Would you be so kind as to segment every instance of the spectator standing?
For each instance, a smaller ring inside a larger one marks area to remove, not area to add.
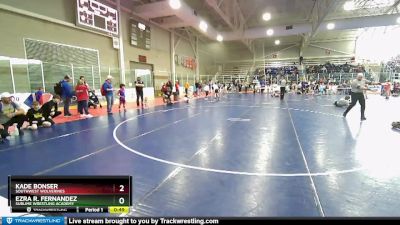
[[[107,78],[103,84],[102,89],[103,87],[103,91],[104,90],[107,103],[107,112],[108,114],[112,114],[112,108],[114,101],[114,95],[113,91],[114,91],[112,84],[112,79],[114,78],[110,75],[108,75]]]
[[[389,99],[389,98],[391,94],[391,83],[388,79],[384,86],[385,94],[385,98],[388,99]]]
[[[69,109],[73,95],[72,87],[70,83],[71,79],[70,76],[67,75],[63,78],[65,79],[61,81],[62,93],[62,97],[64,104],[64,115],[65,117],[69,117],[72,115],[69,110]]]
[[[141,77],[137,77],[137,81],[135,81],[136,96],[137,100],[136,102],[138,107],[139,107],[139,97],[141,100],[141,104],[142,108],[144,106],[143,103],[143,93],[144,83],[145,82],[141,81]]]
[[[87,85],[85,84],[84,79],[80,79],[76,87],[76,93],[78,104],[78,111],[80,115],[81,118],[89,118],[93,117],[90,113],[89,115],[88,106],[89,94],[88,92],[89,90]]]
[[[190,85],[187,81],[184,86],[185,90],[185,94],[187,98],[188,96],[188,90],[190,86]]]
[[[119,100],[119,112],[122,104],[125,112],[126,112],[126,108],[125,104],[126,106],[125,91],[125,86],[124,84],[120,84],[120,88],[118,92]]]

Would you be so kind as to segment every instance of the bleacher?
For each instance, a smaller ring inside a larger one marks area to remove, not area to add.
[[[212,77],[208,76],[207,78],[217,80],[225,83],[230,81],[239,80],[243,82],[252,82],[253,78],[257,77],[258,79],[269,78],[275,79],[281,75],[283,75],[290,81],[298,82],[304,79],[310,81],[320,80],[321,79],[326,81],[330,80],[338,83],[354,79],[359,72],[363,73],[367,79],[372,81],[376,80],[374,75],[369,68],[368,71],[364,65],[352,62],[352,59],[345,57],[346,58],[340,57],[336,58],[323,59],[319,58],[305,58],[302,65],[295,59],[277,59],[273,60],[257,61],[254,65],[252,61],[229,63],[224,64],[222,70]]]
[[[254,70],[253,63],[251,62],[244,62],[240,63],[233,63],[225,64],[222,71],[218,74],[216,75],[215,79],[222,82],[229,82],[237,80],[243,81],[247,81],[249,79],[250,75],[252,75]]]
[[[391,59],[391,60],[384,64],[384,70],[388,72],[399,73],[400,73],[400,55],[398,56]]]
[[[273,62],[265,63],[264,67],[262,65],[258,66],[254,73],[255,75],[259,75],[262,68],[265,68],[265,73],[267,76],[267,78],[273,78],[280,75],[284,75],[289,81],[293,81],[298,82],[303,79],[310,81],[323,80],[327,81],[329,80],[333,82],[340,83],[350,80],[354,79],[358,73],[364,73],[367,80],[374,80],[371,73],[368,73],[364,66],[365,65],[351,63],[349,59],[340,58],[336,58],[327,62],[322,59],[307,59],[303,61],[303,66],[291,61],[281,62]]]

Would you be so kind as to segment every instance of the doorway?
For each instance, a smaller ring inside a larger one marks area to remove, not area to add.
[[[134,87],[134,82],[136,81],[137,77],[141,77],[141,80],[144,82],[145,88],[154,88],[154,80],[153,65],[149,64],[134,62],[130,61],[130,71],[129,75],[126,76],[127,87],[132,88]]]

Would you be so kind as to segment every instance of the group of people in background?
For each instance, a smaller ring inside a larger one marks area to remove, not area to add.
[[[70,83],[71,79],[67,74],[61,82],[62,91],[61,95],[64,103],[64,116],[69,117],[72,115],[69,110],[71,101],[74,95],[75,96],[78,104],[78,110],[80,117],[85,118],[91,118],[92,116],[89,112],[89,101],[91,97],[95,98],[96,96],[93,89],[91,91],[89,86],[86,82],[84,76],[81,76],[74,90]],[[112,115],[112,108],[114,104],[114,95],[118,96],[119,100],[119,110],[124,109],[122,110],[126,111],[126,101],[125,84],[120,84],[118,90],[115,89],[112,82],[113,78],[110,74],[101,86],[101,94],[105,99],[107,103],[107,113]],[[144,105],[144,98],[143,93],[144,83],[139,76],[135,82],[136,93],[137,99],[137,105],[138,107],[141,101],[142,108]]]
[[[173,101],[177,101],[179,100],[180,92],[180,85],[179,81],[176,81],[175,84],[170,80],[169,79],[166,83],[162,83],[161,86],[161,93],[163,97],[163,102],[167,104],[172,104]],[[189,83],[187,81],[184,86],[185,92],[185,98],[188,98],[189,87],[190,87]],[[173,95],[173,99],[171,98]]]
[[[81,118],[89,118],[93,117],[89,112],[88,105],[90,88],[86,81],[84,76],[80,76],[80,77],[75,88],[70,84],[71,80],[70,76],[66,75],[63,80],[59,82],[61,87],[60,93],[55,92],[61,96],[64,104],[64,116],[67,117],[73,116],[71,115],[70,108],[71,101],[74,95],[76,98],[78,107],[78,111],[80,115]]]
[[[196,81],[190,90],[191,85],[188,81],[184,83],[183,87],[184,93],[184,99],[187,103],[191,94],[195,97],[200,97],[204,96],[207,101],[213,94],[214,100],[219,100],[222,92],[225,89],[226,85],[217,81],[214,82],[210,80],[206,82]],[[178,101],[180,94],[180,82],[176,80],[174,84],[170,79],[166,83],[162,83],[161,87],[161,91],[163,98],[164,103],[168,104],[172,104],[173,101]],[[171,98],[173,95],[173,99]]]
[[[113,77],[109,75],[104,83],[102,84],[101,89],[102,95],[105,96],[107,104],[107,112],[108,114],[112,114],[112,108],[114,104],[114,94],[115,90],[112,83]],[[139,108],[139,106],[144,107],[145,103],[145,100],[143,91],[144,87],[144,83],[139,76],[135,82],[136,98],[137,96],[136,103],[136,104]],[[120,83],[119,88],[116,92],[117,97],[118,95],[119,101],[119,105],[118,107],[120,112],[121,108],[121,106],[125,112],[126,110],[126,94],[125,89],[126,85],[125,84],[121,84]]]
[[[42,97],[43,95],[43,88],[40,87],[36,92],[30,95],[25,103],[28,103],[31,107],[28,111],[25,110],[15,101],[10,93],[6,92],[1,94],[0,109],[0,141],[3,142],[11,135],[16,136],[24,134],[23,127],[24,123],[28,122],[27,129],[35,130],[39,127],[50,127],[55,124],[54,118],[62,114],[62,112],[58,110],[58,106],[61,101],[64,103],[64,117],[71,117],[70,107],[72,99],[76,96],[77,108],[80,118],[90,118],[94,117],[89,112],[89,101],[93,94],[96,99],[97,97],[94,92],[87,83],[84,76],[80,76],[75,87],[71,84],[71,77],[66,75],[63,80],[57,83],[54,89],[55,94],[52,97],[50,101],[44,102]],[[114,102],[114,89],[112,83],[113,76],[108,76],[101,87],[101,91],[107,102],[107,112],[111,115]],[[135,82],[137,101],[137,107],[141,102],[142,108],[144,105],[144,100],[143,91],[144,85],[139,76]],[[119,98],[119,111],[122,107],[126,112],[126,103],[125,84],[120,84],[119,89],[116,93]],[[10,134],[9,127],[16,125],[14,131]]]
[[[28,102],[32,102],[31,107],[27,112],[17,103],[13,101],[11,94],[6,92],[1,94],[0,111],[0,132],[2,142],[9,135],[8,128],[16,124],[15,132],[19,135],[23,135],[22,126],[24,122],[28,122],[28,129],[36,130],[39,126],[46,127],[50,127],[55,124],[53,119],[62,114],[58,109],[58,105],[62,100],[64,104],[64,117],[71,117],[70,107],[71,101],[75,95],[76,97],[78,113],[81,118],[89,118],[93,117],[89,112],[89,100],[92,94],[96,96],[87,83],[84,76],[80,77],[75,87],[71,86],[71,78],[67,75],[59,83],[60,89],[59,93],[55,90],[55,94],[49,102],[43,102],[43,88],[38,88],[36,92],[29,96]],[[326,94],[328,88],[334,84],[330,82],[307,82],[303,81],[296,84],[289,85],[283,76],[273,84],[261,81],[250,83],[244,83],[238,80],[226,84],[209,80],[205,82],[195,81],[193,88],[193,97],[199,97],[204,95],[207,100],[212,94],[215,100],[219,100],[221,93],[235,91],[239,92],[243,91],[247,92],[248,88],[252,88],[254,93],[258,91],[262,93],[266,90],[271,91],[283,100],[286,92],[292,90],[301,94],[314,93]],[[343,83],[343,87],[347,85],[351,90],[350,95],[338,100],[334,104],[340,107],[348,107],[343,115],[345,117],[355,104],[359,102],[361,106],[361,120],[365,120],[365,92],[368,88],[367,85],[370,81],[365,80],[362,74],[358,74],[357,78],[349,83]],[[126,111],[126,101],[125,84],[120,84],[118,90],[115,90],[112,83],[113,77],[109,75],[101,86],[101,94],[105,97],[107,104],[107,113],[112,115],[112,108],[114,104],[114,93],[119,97],[119,105],[117,109]],[[161,91],[164,97],[164,102],[168,104],[173,103],[171,98],[173,95],[175,102],[180,94],[180,85],[179,80],[174,83],[170,80],[162,84]],[[399,82],[392,83],[388,81],[384,83],[379,83],[382,87],[381,94],[388,98],[391,94],[396,95],[400,90],[400,86]],[[136,106],[143,106],[147,103],[143,93],[144,83],[139,76],[135,82],[136,98]],[[184,85],[185,97],[188,101],[190,85],[187,81]],[[276,86],[276,91],[269,88],[274,85]]]

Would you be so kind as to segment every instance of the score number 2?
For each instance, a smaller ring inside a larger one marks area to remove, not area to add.
[[[123,205],[125,202],[125,198],[124,197],[120,197],[118,201],[119,203],[119,204]],[[124,192],[124,185],[119,185],[119,192]]]

